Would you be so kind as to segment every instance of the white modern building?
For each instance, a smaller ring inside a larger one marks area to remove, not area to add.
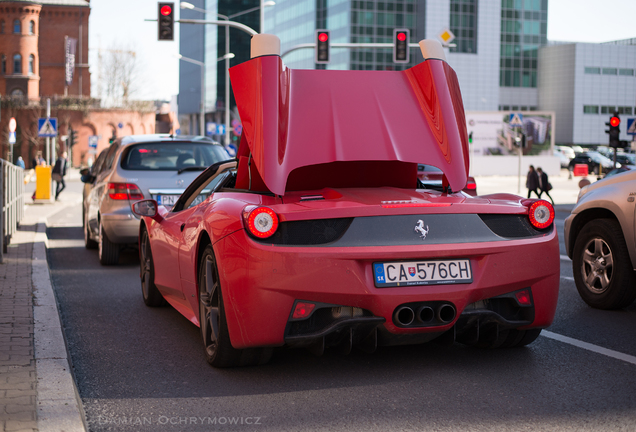
[[[544,47],[539,50],[538,91],[540,109],[555,112],[557,128],[555,126],[556,142],[566,144],[589,145],[608,144],[608,135],[604,132],[608,128],[605,124],[615,112],[619,114],[621,121],[621,140],[631,141],[633,136],[627,134],[627,120],[636,116],[636,39],[599,44],[581,43],[564,43]]]

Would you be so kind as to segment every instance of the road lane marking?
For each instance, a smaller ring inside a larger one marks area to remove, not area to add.
[[[566,255],[560,255],[560,260],[571,261],[571,259]]]
[[[585,342],[565,336],[561,335],[546,330],[542,330],[541,335],[551,339],[575,346],[580,348],[600,354],[636,365],[636,357],[626,354],[605,348]]]
[[[574,278],[573,277],[565,276],[561,276],[561,279],[569,280],[570,281],[574,281]]]

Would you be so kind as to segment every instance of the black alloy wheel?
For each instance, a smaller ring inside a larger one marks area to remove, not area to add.
[[[99,227],[99,232],[98,251],[100,263],[103,265],[114,265],[118,263],[119,259],[119,251],[120,253],[119,245],[111,242],[106,233],[100,218]]]
[[[576,287],[583,300],[591,307],[601,309],[616,309],[628,306],[636,299],[636,275],[632,267],[627,248],[620,225],[616,220],[606,218],[593,220],[587,223],[577,236],[573,251],[573,270]]]
[[[142,231],[139,250],[140,256],[140,276],[143,300],[145,304],[150,307],[157,307],[165,305],[166,302],[162,295],[159,291],[154,282],[155,275],[154,272],[154,265],[148,232],[145,226]]]
[[[199,317],[200,329],[204,347],[204,351],[207,362],[213,366],[218,368],[263,364],[268,362],[272,354],[272,349],[266,348],[234,349],[231,344],[227,324],[221,286],[219,280],[219,275],[212,245],[208,245],[204,250],[199,269]]]

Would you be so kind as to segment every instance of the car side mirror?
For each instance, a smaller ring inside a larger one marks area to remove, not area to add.
[[[84,169],[80,170],[81,180],[84,183],[90,183],[92,184],[95,180],[95,176],[91,175],[90,170],[90,168],[82,168]]]
[[[146,216],[151,218],[155,218],[158,214],[158,204],[155,200],[151,199],[144,200],[138,201],[132,204],[132,210],[134,214],[141,217]]]

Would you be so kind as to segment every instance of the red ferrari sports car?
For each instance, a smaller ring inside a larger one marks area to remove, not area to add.
[[[318,354],[332,346],[347,354],[354,346],[371,353],[377,346],[424,343],[435,339],[484,347],[510,347],[527,345],[552,323],[557,303],[559,280],[559,247],[550,203],[507,194],[472,197],[459,191],[467,185],[468,147],[463,106],[457,79],[437,42],[421,41],[425,62],[404,71],[293,70],[285,67],[278,55],[259,55],[229,70],[243,129],[236,159],[215,163],[194,180],[170,211],[149,199],[134,203],[134,212],[142,217],[139,236],[143,300],[151,307],[168,302],[200,329],[207,361],[218,368],[268,362],[274,346],[303,346]],[[417,178],[418,163],[434,166],[444,172],[440,186],[423,188]]]

